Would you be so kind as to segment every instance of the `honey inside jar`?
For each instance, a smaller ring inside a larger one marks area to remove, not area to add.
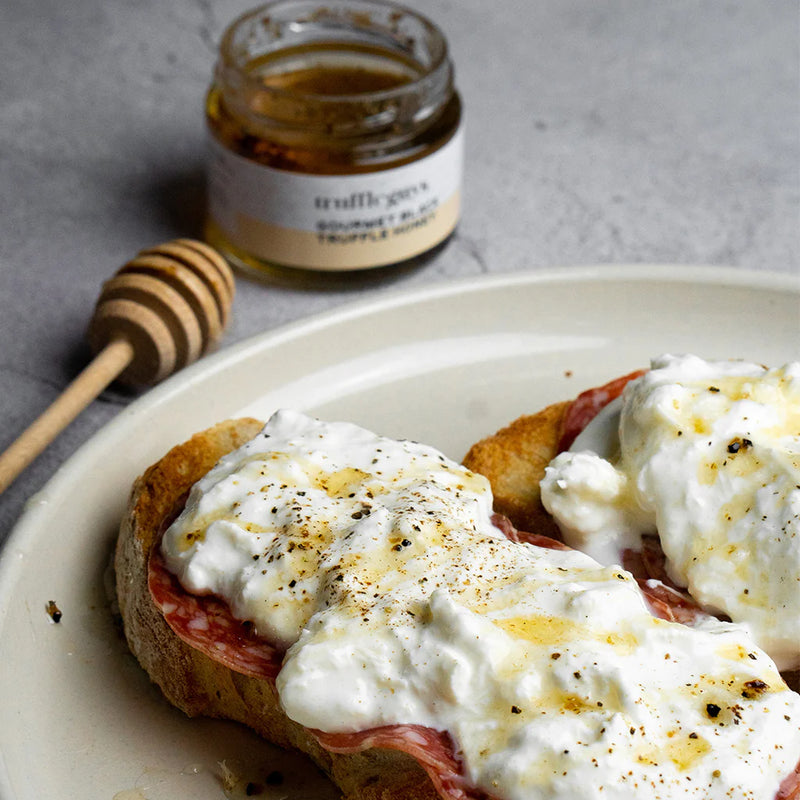
[[[276,59],[267,59],[261,64],[252,64],[252,73],[258,75],[265,86],[283,90],[297,94],[333,96],[360,94],[385,91],[408,83],[419,74],[413,64],[375,48],[348,46],[344,44],[327,43],[296,48],[294,52],[284,53],[277,63],[273,63]]]
[[[455,223],[453,200],[444,214],[434,209],[455,192],[452,177],[445,180],[441,191],[423,175],[407,176],[398,168],[423,162],[455,139],[448,162],[433,171],[460,172],[460,100],[452,85],[452,71],[443,42],[428,21],[405,17],[388,4],[362,3],[370,14],[353,12],[351,0],[311,10],[309,3],[283,0],[265,7],[260,17],[250,14],[244,34],[235,23],[223,41],[216,77],[207,95],[206,115],[215,157],[210,181],[211,205],[206,237],[236,264],[296,266],[339,271],[399,262],[433,247],[448,235]],[[311,177],[340,176],[338,185],[313,183]],[[296,15],[293,24],[276,14],[285,5]],[[387,178],[376,183],[359,183],[359,177],[380,174]],[[408,197],[413,201],[407,208],[398,206],[397,197]],[[412,224],[430,230],[429,242]],[[261,37],[269,40],[260,50],[252,43]],[[358,202],[364,213],[354,216]],[[300,232],[290,243],[292,229]]]
[[[419,65],[395,52],[373,46],[326,42],[294,47],[280,53],[263,56],[247,63],[245,71],[252,84],[245,107],[226,101],[219,86],[210,90],[207,102],[207,119],[212,130],[219,139],[239,155],[279,168],[322,174],[373,170],[393,155],[398,145],[409,141],[400,115],[409,108],[408,99],[403,106],[393,90],[412,84],[420,75]],[[399,160],[419,157],[420,150],[439,142],[444,128],[451,128],[460,116],[460,104],[454,103],[444,116],[428,129]],[[375,137],[381,138],[381,147],[375,148]]]

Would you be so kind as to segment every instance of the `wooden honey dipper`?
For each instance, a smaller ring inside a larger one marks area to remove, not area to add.
[[[227,323],[235,288],[231,269],[219,253],[204,243],[189,239],[178,239],[142,251],[104,284],[88,329],[88,338],[95,357],[48,409],[0,456],[0,493],[4,490],[55,438],[75,417],[115,379],[129,385],[152,385],[199,358],[217,343]]]

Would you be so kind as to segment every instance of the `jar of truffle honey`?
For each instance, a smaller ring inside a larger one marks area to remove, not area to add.
[[[324,271],[351,271],[408,262],[442,244],[454,230],[459,217],[462,165],[461,105],[446,41],[435,24],[410,9],[374,0],[277,0],[243,15],[226,30],[206,106],[211,148],[206,237],[236,265],[262,272],[281,268]]]

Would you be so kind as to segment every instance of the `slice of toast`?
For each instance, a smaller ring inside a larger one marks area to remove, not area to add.
[[[247,725],[270,742],[305,753],[337,784],[345,800],[440,800],[449,797],[475,800],[483,794],[457,787],[452,791],[438,791],[417,759],[397,750],[377,747],[359,752],[335,753],[325,749],[314,734],[284,715],[272,680],[247,676],[229,669],[183,641],[172,630],[152,598],[148,584],[148,562],[160,540],[161,531],[172,518],[189,488],[225,454],[259,433],[263,423],[253,419],[226,421],[198,434],[174,448],[136,481],[120,532],[116,557],[118,599],[126,634],[132,652],[171,703],[191,717],[201,715],[233,720]],[[558,404],[514,423],[473,448],[467,460],[494,474],[502,503],[528,529],[541,534],[542,528],[535,520],[544,518],[538,498],[538,476],[557,447],[566,404]],[[791,789],[780,797],[795,797]]]
[[[164,528],[192,484],[202,477],[223,455],[245,443],[259,432],[264,424],[251,418],[225,421],[175,447],[137,479],[133,487],[126,516],[121,525],[115,560],[118,599],[126,637],[132,652],[169,701],[190,716],[206,716],[233,720],[247,725],[270,742],[306,753],[339,787],[345,800],[440,800],[440,796],[418,762],[403,752],[377,748],[349,754],[332,753],[324,749],[309,731],[288,719],[281,709],[273,681],[238,674],[185,643],[172,630],[152,600],[148,585],[148,562]]]

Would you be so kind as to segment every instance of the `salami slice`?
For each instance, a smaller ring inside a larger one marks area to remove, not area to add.
[[[658,581],[673,590],[675,594],[687,596],[684,589],[676,585],[667,574],[666,567],[666,557],[663,551],[659,537],[655,535],[648,534],[641,537],[642,545],[640,550],[625,549],[622,553],[622,566],[638,578]]]
[[[570,550],[569,546],[560,541],[544,535],[520,531],[517,531],[512,541],[516,541],[550,549],[559,550]]]
[[[662,619],[690,625],[702,618],[709,616],[689,595],[654,579],[636,579],[652,614]]]
[[[558,447],[559,452],[569,449],[577,437],[603,408],[619,396],[630,381],[643,375],[647,370],[637,370],[626,375],[615,379],[602,386],[590,389],[580,394],[570,405],[566,412],[560,441]]]
[[[782,782],[775,800],[800,800],[800,762],[794,771]]]
[[[155,551],[150,557],[148,578],[151,597],[164,616],[166,622],[180,639],[209,657],[236,672],[253,677],[274,680],[282,665],[283,653],[258,636],[252,626],[235,619],[225,601],[213,596],[198,596],[186,592],[173,574],[169,572],[159,552]]]
[[[354,733],[327,733],[320,731],[311,731],[325,749],[338,753],[353,753],[372,748],[381,748],[401,751],[413,757],[425,771],[437,791],[444,800],[495,800],[492,796],[470,786],[464,777],[462,761],[456,756],[455,747],[449,734],[418,725],[392,725]]]

